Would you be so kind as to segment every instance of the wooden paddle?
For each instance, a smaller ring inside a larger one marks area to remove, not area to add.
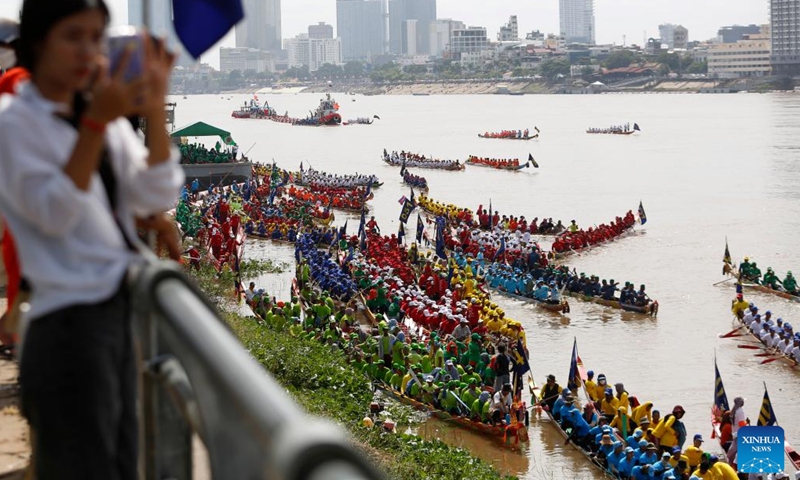
[[[765,364],[770,363],[779,359],[783,357],[779,356],[776,356],[773,358],[769,358],[764,360],[759,364]]]
[[[760,350],[764,348],[756,345],[747,345],[741,344],[736,346],[738,347],[736,348],[749,349],[758,349]]]
[[[739,331],[740,330],[745,326],[743,324],[735,329],[725,334],[720,336],[720,338],[728,338],[732,336],[733,336],[734,333]]]

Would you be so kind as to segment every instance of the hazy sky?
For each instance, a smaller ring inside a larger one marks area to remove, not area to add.
[[[735,24],[766,23],[768,19],[768,0],[595,0],[596,34],[597,42],[622,44],[624,34],[627,38],[627,44],[636,43],[641,44],[647,31],[647,37],[658,37],[658,24],[665,23],[681,24],[688,28],[690,40],[704,40],[714,37],[720,26]],[[526,31],[539,30],[548,33],[557,33],[559,29],[558,0],[438,0],[438,18],[454,18],[470,25],[487,27],[490,37],[495,38],[499,26],[505,23],[510,15],[517,15],[521,37]],[[308,25],[323,21],[335,26],[336,20],[335,0],[282,0],[282,20],[283,38],[289,38],[306,31]],[[106,0],[111,8],[114,23],[125,23],[127,19],[127,0]],[[22,0],[0,0],[0,17],[17,18]],[[214,51],[203,60],[218,66],[218,54]],[[226,46],[233,46],[233,36],[229,35],[221,43]]]

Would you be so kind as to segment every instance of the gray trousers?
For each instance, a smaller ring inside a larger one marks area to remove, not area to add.
[[[121,288],[112,298],[97,304],[72,306],[31,321],[26,332],[20,368],[22,412],[31,426],[37,480],[85,479],[90,480],[137,480],[137,465],[136,372],[127,291]]]

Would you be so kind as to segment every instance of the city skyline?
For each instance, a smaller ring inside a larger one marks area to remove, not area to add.
[[[718,29],[723,26],[737,24],[743,25],[768,23],[768,1],[742,2],[729,2],[725,0],[708,0],[702,3],[691,0],[653,0],[643,9],[641,0],[595,0],[596,43],[601,44],[622,44],[624,35],[627,44],[642,44],[645,37],[659,38],[658,25],[666,23],[681,24],[690,31],[690,40],[705,40],[715,37]],[[534,29],[547,33],[559,33],[559,0],[550,0],[545,3],[532,4],[527,0],[505,0],[501,6],[480,0],[437,0],[438,18],[450,18],[461,21],[470,26],[481,26],[487,29],[489,38],[494,39],[500,27],[506,23],[510,15],[518,15],[520,37]],[[300,33],[306,32],[309,25],[325,22],[337,27],[336,0],[292,0],[282,3],[282,38],[291,38]],[[106,0],[112,13],[113,24],[126,23],[128,18],[128,0]],[[233,31],[203,57],[203,61],[218,67],[219,59],[218,46],[236,46]],[[16,18],[23,0],[5,0],[0,3],[0,17]]]

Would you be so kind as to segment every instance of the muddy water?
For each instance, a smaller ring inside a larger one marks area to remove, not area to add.
[[[178,125],[201,120],[230,130],[244,151],[254,144],[250,157],[295,169],[301,161],[327,171],[377,173],[386,184],[377,191],[370,208],[386,233],[398,231],[399,197],[408,194],[396,170],[378,160],[383,147],[463,160],[469,154],[501,158],[526,158],[530,151],[542,168],[513,173],[472,167],[463,172],[411,170],[428,178],[433,198],[474,208],[490,203],[501,212],[576,221],[583,227],[608,221],[643,202],[650,220],[639,233],[567,260],[579,272],[647,285],[647,291],[661,303],[660,314],[656,320],[569,299],[573,310],[567,315],[550,314],[523,303],[496,298],[509,316],[521,320],[528,334],[532,365],[538,384],[551,372],[564,384],[574,337],[586,367],[607,375],[610,383],[623,382],[628,391],[666,413],[679,403],[685,408],[688,434],[710,435],[709,410],[713,397],[713,359],[715,354],[729,395],[746,397],[745,412],[755,422],[766,382],[779,423],[785,428],[787,439],[800,446],[800,375],[775,362],[762,366],[752,350],[739,349],[735,341],[717,337],[731,328],[730,302],[734,292],[729,283],[718,286],[726,235],[736,261],[749,254],[763,270],[772,265],[782,277],[788,269],[800,274],[800,251],[795,247],[800,222],[800,95],[679,95],[358,97],[337,96],[345,119],[376,114],[382,118],[373,125],[335,128],[302,128],[260,121],[230,119],[230,112],[246,98],[193,97],[178,100]],[[484,439],[432,422],[422,433],[458,442],[495,463],[501,470],[532,479],[565,476],[580,478],[597,477],[583,459],[544,421],[530,425],[532,445],[522,458],[498,449]],[[747,298],[800,327],[800,304],[762,294],[748,293]],[[477,132],[532,127],[536,124],[542,131],[540,140],[521,142],[478,139]],[[319,95],[266,96],[275,109],[300,115],[316,106]],[[638,121],[643,133],[626,137],[584,134],[585,127],[600,127]],[[291,262],[292,248],[263,243],[249,247],[248,253]],[[262,279],[266,288],[288,298],[290,273]],[[337,225],[348,219],[351,233],[358,219],[337,213]],[[716,452],[719,448],[710,440],[705,447]]]

